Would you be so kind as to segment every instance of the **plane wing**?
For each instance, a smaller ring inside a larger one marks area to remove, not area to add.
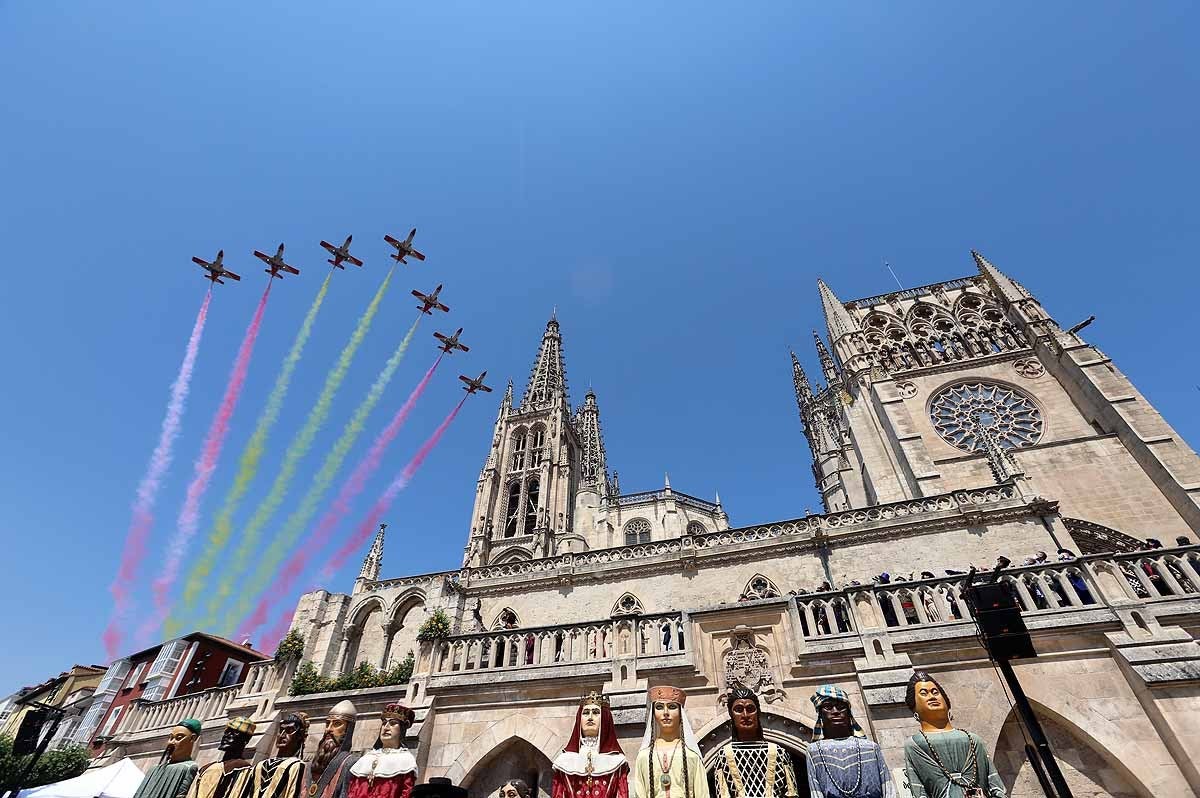
[[[206,268],[211,265],[211,264],[198,257],[193,256],[191,259],[194,263]]]
[[[344,259],[345,260],[359,267],[364,266],[363,261],[351,255],[346,255]]]
[[[417,290],[412,290],[411,293],[412,295],[422,301],[425,301],[428,297]]]
[[[332,254],[336,255],[337,248],[333,245],[326,241],[322,240],[318,244]]]
[[[270,263],[271,257],[259,251],[256,250],[252,252],[254,256],[265,262]]]
[[[300,270],[296,268],[286,264],[285,263],[282,267],[284,270],[295,275],[300,275]]]
[[[241,277],[234,273],[227,270],[223,270],[220,275],[223,276],[228,277],[236,281],[240,281]]]
[[[425,261],[425,255],[418,251],[414,250],[410,250],[410,255],[421,261]]]
[[[385,241],[393,246],[398,247],[401,245],[401,242],[387,234],[385,234],[384,239]]]
[[[446,341],[448,337],[444,335],[439,332],[434,332],[434,337],[442,341]]]
[[[459,342],[458,346],[460,350],[464,352],[468,352],[469,351],[469,347],[460,343]]]
[[[444,312],[448,313],[449,309],[447,306],[439,302],[440,303],[434,303],[434,307]]]

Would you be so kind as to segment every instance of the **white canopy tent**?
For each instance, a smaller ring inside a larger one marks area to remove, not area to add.
[[[86,772],[80,776],[55,783],[21,791],[18,798],[132,798],[146,775],[129,758],[124,758],[112,765]]]

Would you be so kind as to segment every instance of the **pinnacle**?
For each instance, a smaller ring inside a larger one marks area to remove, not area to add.
[[[841,337],[850,333],[857,329],[857,325],[851,317],[844,305],[822,279],[818,278],[818,289],[821,299],[824,313],[831,342],[836,343]]]
[[[972,248],[971,253],[981,274],[990,281],[996,292],[1005,303],[1018,302],[1032,297],[1026,290],[990,263],[981,253]]]

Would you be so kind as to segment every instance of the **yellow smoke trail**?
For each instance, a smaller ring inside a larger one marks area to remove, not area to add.
[[[230,635],[241,619],[253,608],[260,592],[273,577],[276,570],[309,524],[353,445],[364,430],[369,416],[382,397],[387,386],[403,358],[420,322],[419,315],[385,365],[329,452],[297,508],[293,511],[260,560],[252,576],[242,584],[234,607],[224,614],[225,621],[220,625],[218,634]]]
[[[394,266],[388,273],[365,311],[333,368],[327,376],[322,390],[303,426],[289,445],[268,495],[260,504],[244,529],[233,559],[207,603],[205,616],[196,628],[207,629],[215,628],[219,623],[218,613],[223,602],[232,594],[238,579],[247,568],[263,528],[285,499],[288,488],[300,462],[307,453],[331,410],[333,400],[350,367],[356,353],[371,325],[394,274]]]
[[[232,535],[232,519],[257,474],[271,428],[277,422],[293,375],[315,323],[316,318],[326,296],[332,275],[332,270],[325,279],[309,310],[285,359],[252,434],[239,458],[238,471],[216,519],[206,547],[199,560],[188,575],[182,598],[164,625],[165,639],[171,639],[184,631],[185,614],[192,608],[212,571],[217,559]]]

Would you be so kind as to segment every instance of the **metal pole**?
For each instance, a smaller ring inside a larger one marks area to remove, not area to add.
[[[1074,798],[1053,755],[1048,742],[1037,718],[1007,658],[994,658],[1012,694],[1015,706],[1023,723],[1033,741],[1033,745],[1059,798]]]
[[[1055,797],[1055,792],[1046,773],[1037,750],[1033,745],[1027,742],[1024,746],[1027,759],[1032,767],[1045,795]]]

